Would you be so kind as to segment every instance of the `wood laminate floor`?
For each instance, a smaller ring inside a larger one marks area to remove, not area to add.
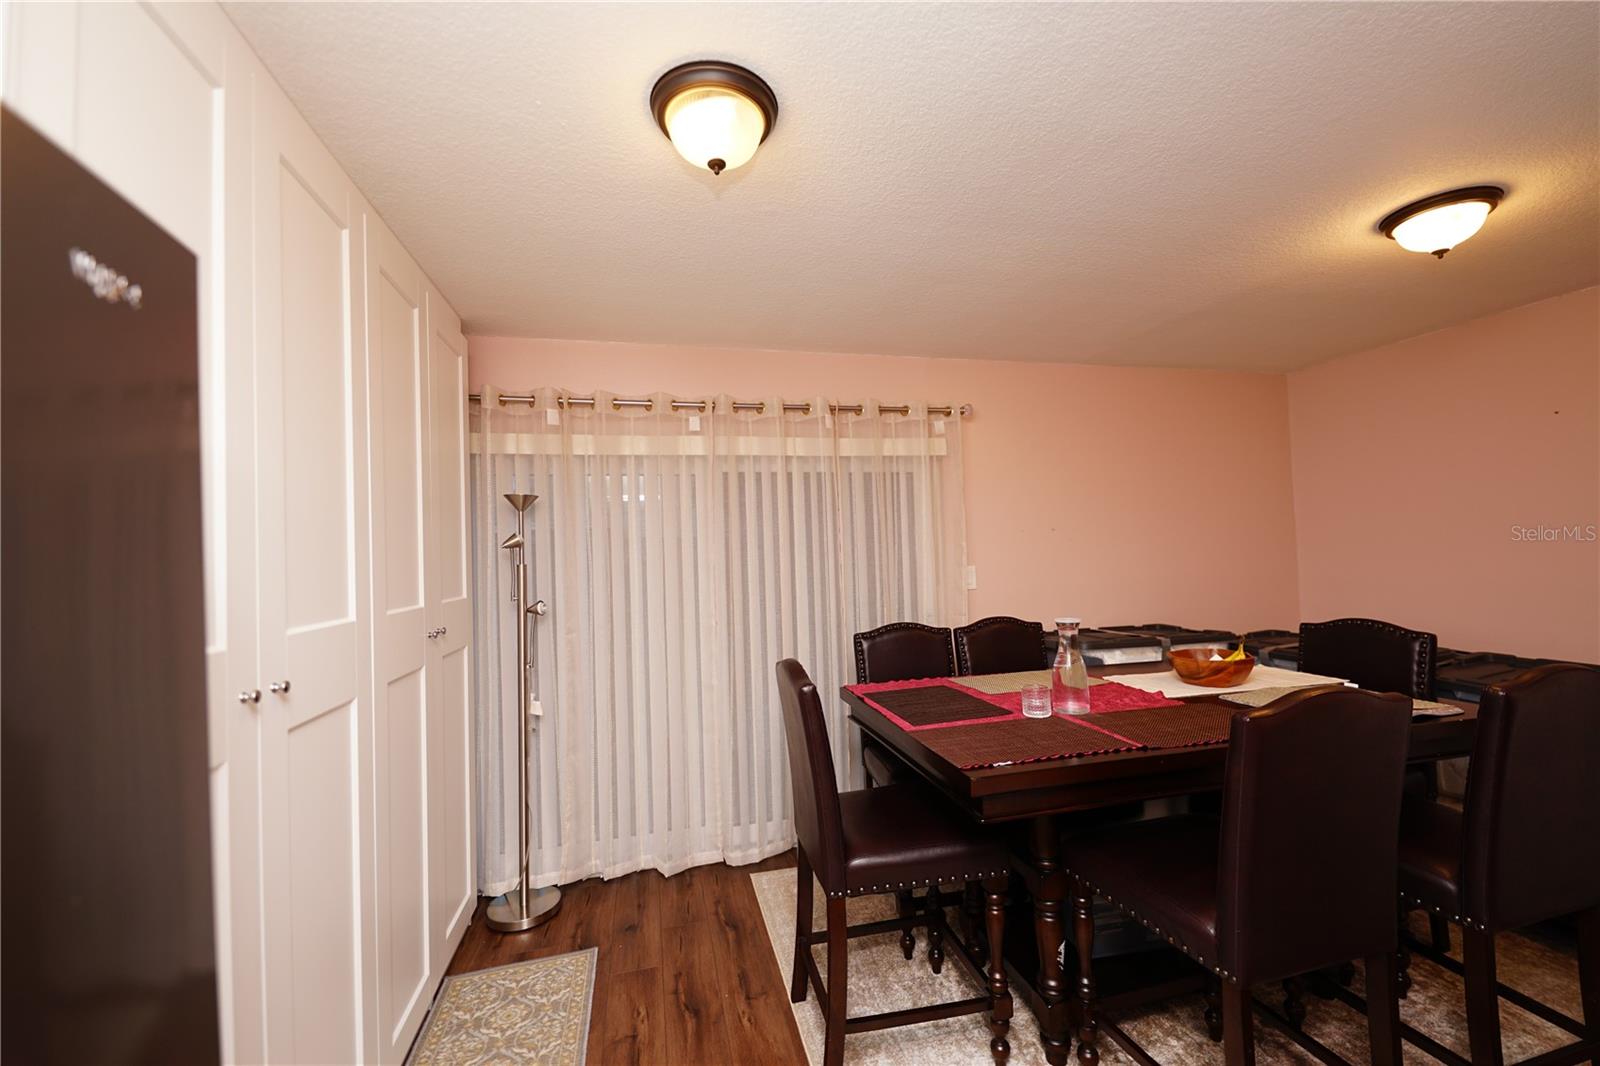
[[[545,925],[522,934],[496,934],[483,923],[483,901],[447,972],[454,974],[594,947],[599,948],[588,1055],[590,1065],[690,1066],[724,1064],[775,1066],[805,1066],[806,1058],[791,1011],[785,978],[778,973],[750,880],[750,873],[794,866],[793,852],[751,866],[702,865],[668,879],[651,870],[607,881],[589,880],[564,888],[561,911]]]

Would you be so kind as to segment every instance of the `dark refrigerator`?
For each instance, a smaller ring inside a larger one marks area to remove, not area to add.
[[[5,108],[0,121],[0,606],[0,1057],[9,1063],[206,1063],[219,1058],[210,847],[205,686],[196,259],[188,250]]]

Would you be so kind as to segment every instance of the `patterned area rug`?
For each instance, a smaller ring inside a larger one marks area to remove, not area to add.
[[[408,1060],[409,1066],[483,1066],[514,1063],[547,1066],[583,1066],[589,1031],[597,948],[447,977]]]
[[[983,992],[958,961],[948,959],[940,976],[933,975],[926,964],[926,936],[918,929],[918,953],[910,963],[901,956],[897,932],[855,939],[850,944],[849,1014],[856,1015],[965,998]],[[984,1015],[973,1015],[916,1026],[852,1035],[845,1040],[845,1061],[852,1066],[992,1066]],[[1570,947],[1525,935],[1503,935],[1496,940],[1500,980],[1573,1017],[1581,1017],[1576,957]],[[1152,1056],[1167,1066],[1211,1066],[1222,1061],[1222,1047],[1209,1041],[1203,1021],[1203,1000],[1192,995],[1117,1016],[1118,1023]],[[1414,986],[1401,1007],[1402,1019],[1464,1056],[1468,1054],[1463,986],[1460,977],[1418,956],[1411,965]],[[752,881],[785,986],[793,963],[794,870],[753,873]],[[1368,1061],[1365,1016],[1336,1001],[1306,995],[1308,1033],[1353,1063]],[[1517,1061],[1570,1042],[1568,1034],[1503,1001],[1501,1011],[1506,1061]],[[1018,996],[1010,1032],[1011,1066],[1046,1066],[1032,1013]],[[1258,1063],[1313,1063],[1317,1062],[1258,1016],[1254,1028]],[[815,995],[793,1008],[811,1066],[821,1063],[825,1022]],[[852,925],[894,916],[892,895],[849,900],[849,919]],[[1098,1045],[1103,1063],[1121,1066],[1132,1062],[1103,1033]],[[1406,1063],[1438,1065],[1435,1060],[1408,1044],[1403,1049]],[[1275,986],[1260,986],[1256,998],[1281,1008],[1281,995]],[[813,910],[818,929],[825,925],[825,899],[817,888]],[[1415,914],[1412,932],[1426,940],[1426,920]],[[826,948],[815,947],[819,968],[826,974]],[[1456,930],[1451,954],[1460,959],[1460,939]],[[1365,994],[1360,973],[1352,989]]]

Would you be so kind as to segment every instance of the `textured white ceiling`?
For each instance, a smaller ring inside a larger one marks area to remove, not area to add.
[[[807,350],[1262,369],[1286,369],[1594,283],[1600,275],[1600,4],[1511,3],[534,5],[229,3],[228,12],[341,162],[477,333]],[[775,88],[782,109],[773,134],[750,165],[717,178],[684,164],[653,125],[646,98],[660,72],[695,57],[728,59],[756,69]],[[1443,260],[1404,252],[1373,229],[1386,212],[1424,194],[1481,182],[1506,185],[1510,195],[1479,235]]]

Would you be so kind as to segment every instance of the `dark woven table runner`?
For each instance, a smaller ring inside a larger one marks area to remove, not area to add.
[[[1016,718],[1012,720],[925,730],[915,733],[916,740],[960,769],[974,769],[998,765],[1030,762],[1134,749],[1138,745],[1121,741],[1107,734],[1062,717],[1053,716],[1045,719]]]
[[[1218,703],[1195,703],[1161,708],[1107,712],[1083,716],[1080,721],[1113,734],[1139,746],[1154,749],[1227,743],[1233,717],[1249,708],[1232,707]]]
[[[931,685],[927,687],[874,692],[864,698],[894,714],[914,728],[1007,716],[1012,713],[998,704],[944,685]]]

